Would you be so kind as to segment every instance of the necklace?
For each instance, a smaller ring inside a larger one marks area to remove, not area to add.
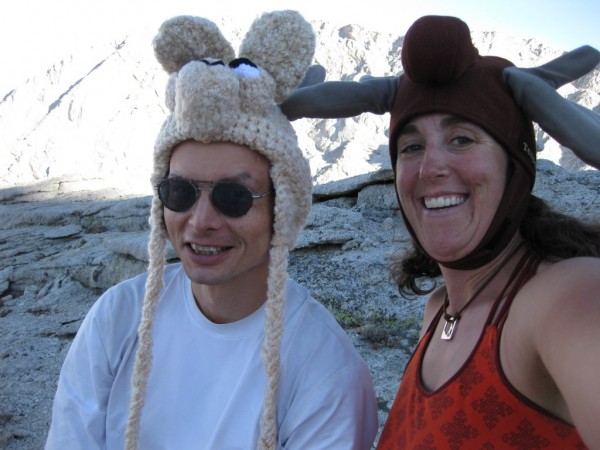
[[[514,255],[521,248],[523,244],[521,243],[508,255],[488,277],[460,309],[459,311],[452,315],[447,312],[447,309],[449,305],[449,299],[447,289],[443,305],[443,314],[445,322],[442,330],[441,339],[444,340],[451,340],[462,313],[477,297],[483,290],[495,277],[505,265]]]

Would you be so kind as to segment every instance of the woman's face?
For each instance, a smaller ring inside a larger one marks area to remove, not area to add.
[[[445,114],[432,114],[417,117],[407,124],[401,132],[397,140],[398,155],[396,163],[396,187],[404,213],[421,245],[429,255],[437,261],[448,262],[457,260],[469,254],[483,238],[491,223],[504,192],[508,161],[506,153],[500,145],[479,126],[458,117]]]

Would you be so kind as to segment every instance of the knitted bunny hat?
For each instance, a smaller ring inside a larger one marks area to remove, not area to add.
[[[293,248],[311,206],[312,182],[309,165],[298,146],[296,135],[289,121],[281,112],[278,106],[300,83],[309,66],[315,50],[315,36],[310,24],[295,11],[279,11],[265,14],[255,20],[242,42],[237,59],[232,47],[214,23],[203,18],[188,16],[178,16],[164,22],[153,41],[156,58],[170,75],[166,91],[166,104],[170,112],[160,131],[155,144],[152,184],[155,188],[167,174],[173,148],[182,141],[192,139],[203,143],[218,142],[231,142],[247,146],[267,158],[270,163],[270,175],[275,192],[273,233],[271,244],[265,319],[265,334],[261,353],[267,376],[258,447],[266,449],[276,448],[278,432],[276,410],[280,367],[279,353],[283,327],[283,312],[289,250]],[[157,304],[161,295],[166,257],[166,231],[163,219],[163,207],[155,189],[150,216],[149,267],[142,317],[138,332],[139,342],[132,380],[130,411],[125,439],[127,449],[138,449],[140,420],[152,361],[152,327]]]

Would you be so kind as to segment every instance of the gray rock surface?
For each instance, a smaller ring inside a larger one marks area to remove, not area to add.
[[[154,137],[164,116],[162,93],[165,80],[150,52],[150,35],[113,40],[38,73],[0,99],[0,164],[7,169],[0,176],[0,448],[18,450],[42,448],[49,424],[51,405],[62,360],[85,314],[100,294],[110,286],[145,270],[150,194],[147,183]],[[384,262],[389,253],[406,247],[410,239],[397,214],[397,205],[387,153],[387,117],[366,115],[346,120],[304,120],[294,123],[314,175],[314,205],[289,266],[292,276],[310,289],[314,297],[328,307],[347,331],[371,368],[377,392],[381,425],[385,421],[406,361],[416,342],[424,299],[402,300],[390,279]],[[354,25],[340,28],[316,23],[318,46],[316,61],[327,67],[330,79],[358,79],[362,74],[386,75],[399,73],[402,37],[370,32]],[[541,149],[535,192],[559,210],[582,218],[599,220],[600,173],[589,169],[539,130],[537,138]],[[473,36],[482,52],[504,55],[522,67],[535,65],[553,58],[557,53],[532,40],[497,39],[495,32]],[[562,94],[598,110],[599,77],[597,72],[565,87]]]
[[[59,190],[70,183],[45,182],[24,188],[0,190],[0,259],[3,263],[0,275],[0,447],[14,450],[41,448],[49,425],[51,404],[60,367],[70,343],[87,311],[99,295],[110,286],[145,270],[150,197],[124,196],[112,190],[85,190],[85,182],[79,181],[79,191]],[[293,277],[310,289],[315,297],[332,311],[350,335],[371,369],[378,394],[380,421],[384,423],[409,354],[416,342],[424,299],[406,300],[400,297],[388,275],[385,260],[390,251],[404,248],[410,239],[396,212],[392,182],[370,184],[344,192],[345,180],[335,187],[336,197],[315,199],[307,224],[291,257],[290,271]],[[585,219],[597,219],[600,202],[600,174],[597,170],[571,172],[543,159],[539,164],[536,193],[558,209]]]

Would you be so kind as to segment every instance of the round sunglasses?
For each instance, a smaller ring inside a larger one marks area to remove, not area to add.
[[[170,210],[176,212],[184,212],[190,210],[194,205],[200,196],[201,191],[208,191],[213,205],[219,212],[229,217],[240,217],[248,213],[255,199],[260,199],[274,192],[272,189],[265,193],[260,195],[256,195],[245,186],[235,182],[224,182],[202,181],[174,177],[163,179],[157,187],[158,196],[164,206]],[[199,187],[197,184],[210,185],[210,187]]]

